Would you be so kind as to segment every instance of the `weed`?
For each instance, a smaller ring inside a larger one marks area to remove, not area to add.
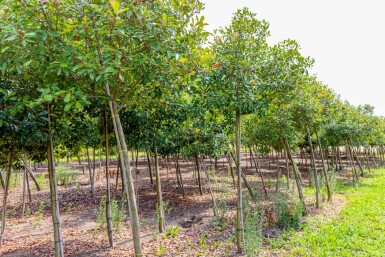
[[[207,244],[206,240],[208,235],[206,232],[202,234],[199,239],[200,247],[202,249],[206,249],[208,247]]]
[[[47,180],[44,174],[42,173],[36,176],[36,180],[41,189],[45,189],[47,186]],[[35,185],[34,185],[35,187],[37,186]]]
[[[277,194],[275,201],[276,219],[277,217],[277,225],[283,228],[288,229],[292,228],[296,229],[300,227],[302,219],[302,214],[304,210],[303,206],[300,202],[290,199],[286,196],[282,194]]]
[[[114,230],[119,231],[122,227],[126,214],[124,208],[119,207],[118,201],[116,200],[112,200],[111,203],[112,224]],[[102,196],[97,212],[97,221],[101,227],[106,227],[107,222],[106,215],[106,198]]]
[[[164,233],[163,237],[166,238],[170,237],[174,237],[178,234],[179,230],[179,227],[177,226],[172,226]]]
[[[160,246],[156,251],[156,256],[162,256],[165,252],[166,251],[164,247],[162,246]]]
[[[75,182],[77,177],[77,173],[73,172],[72,172],[69,170],[64,166],[58,166],[56,172],[56,176],[58,185],[63,185],[68,186]]]

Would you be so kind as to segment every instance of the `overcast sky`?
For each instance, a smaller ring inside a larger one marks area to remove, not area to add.
[[[384,80],[385,70],[385,0],[326,0],[320,1],[308,0],[200,0],[207,5],[203,13],[209,26],[210,31],[221,26],[229,25],[233,13],[239,8],[248,7],[257,14],[259,19],[264,19],[269,22],[271,35],[269,42],[275,43],[288,38],[294,39],[302,46],[302,54],[310,56],[316,61],[313,71],[321,81],[329,86],[344,99],[355,105],[369,104],[375,106],[375,114],[385,116],[385,84]]]

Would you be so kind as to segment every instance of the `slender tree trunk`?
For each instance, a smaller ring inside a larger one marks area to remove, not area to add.
[[[267,190],[263,176],[259,165],[258,157],[257,152],[255,147],[255,157],[251,159],[254,161],[254,165],[257,173],[259,173],[261,180],[262,186],[266,197],[267,195]],[[251,153],[250,151],[252,158],[253,156],[252,150],[251,149]]]
[[[31,190],[29,180],[28,168],[27,170],[27,174],[26,176],[27,188],[28,192],[29,202],[30,204],[32,201]],[[31,167],[30,162],[29,164],[29,170]]]
[[[2,173],[1,169],[0,172],[0,180],[3,190],[5,190],[5,183]]]
[[[203,195],[202,186],[201,187],[201,182],[200,167],[198,158],[200,157],[196,156],[195,157],[195,162],[197,170],[197,177],[199,189],[200,194]]]
[[[207,170],[207,168],[203,161],[202,160],[202,164],[203,170],[206,176],[207,182],[209,189],[213,206],[213,212],[214,216],[218,216],[218,211],[216,203],[216,201],[212,188],[210,179],[209,174]]]
[[[159,232],[159,233],[163,233],[163,231],[165,228],[164,208],[163,203],[162,195],[161,182],[159,168],[159,162],[157,148],[155,144],[153,149],[154,153],[155,167],[156,183],[157,201],[158,226]]]
[[[305,207],[305,202],[302,190],[302,186],[299,177],[300,176],[297,165],[296,165],[292,156],[289,144],[286,138],[284,138],[284,141],[288,157],[292,166],[295,179],[297,187],[299,198],[304,207]]]
[[[247,180],[247,179],[244,173],[242,171],[241,176],[245,185],[248,190],[249,193],[252,198],[253,198],[254,194],[253,195],[253,191]],[[238,164],[232,153],[231,155],[233,158],[236,165],[237,166]]]
[[[232,166],[231,157],[230,159],[230,154],[227,154],[226,157],[229,164],[230,172],[232,179],[233,183],[233,187],[235,188],[236,182],[235,183],[234,171]]]
[[[107,227],[109,243],[109,246],[112,247],[114,246],[113,237],[112,224],[112,220],[111,199],[111,188],[110,184],[109,167],[109,145],[108,124],[108,115],[106,111],[105,113],[104,120],[105,136],[105,140],[106,160],[106,182],[107,186],[106,193],[106,213]]]
[[[367,147],[365,147],[365,155],[368,169],[371,174],[371,169],[369,155],[369,151]]]
[[[26,201],[27,195],[27,162],[26,158],[23,158],[24,165],[23,176],[23,190],[22,205],[22,209],[21,216],[22,220],[24,218],[25,208]]]
[[[242,191],[242,183],[241,179],[242,175],[241,164],[241,114],[239,109],[237,109],[236,112],[236,158],[238,164],[240,164],[236,166],[237,168],[237,219],[236,226],[237,236],[236,234],[237,240],[237,253],[241,254],[242,252],[243,254],[244,246],[244,229],[243,222]]]
[[[328,201],[331,201],[331,192],[329,180],[329,176],[328,178],[325,162],[325,161],[322,149],[321,141],[319,136],[317,128],[315,128],[315,131],[317,138],[320,152],[322,163],[324,178],[325,182],[327,191]]]
[[[351,164],[352,170],[352,174],[353,184],[355,184],[358,180],[358,176],[357,176],[355,164],[353,154],[351,149],[349,145],[346,146],[347,156],[349,156],[349,159]]]
[[[142,255],[140,233],[139,218],[136,200],[135,197],[135,190],[133,180],[131,173],[130,164],[128,157],[128,151],[123,130],[117,110],[116,104],[113,100],[109,100],[109,104],[112,118],[119,151],[119,155],[121,160],[124,165],[122,165],[122,173],[124,184],[126,184],[125,188],[125,192],[127,196],[128,207],[129,209],[129,214],[131,222],[131,227],[133,236],[134,248],[136,257],[141,257]],[[110,90],[107,82],[106,89],[107,95],[111,96],[110,95]]]
[[[288,158],[287,151],[285,148],[284,152],[285,156],[286,172],[287,188],[288,190],[290,187],[290,170]]]
[[[119,182],[119,175],[121,171],[120,170],[121,165],[120,163],[120,159],[118,155],[117,164],[116,179],[115,187],[115,191],[117,191],[118,186]]]
[[[33,174],[31,169],[28,169],[27,171],[32,179],[36,187],[37,191],[40,191],[41,189],[36,179]]]
[[[49,179],[50,191],[51,207],[53,227],[54,233],[55,255],[56,257],[60,257],[64,256],[63,242],[61,230],[60,216],[59,207],[59,203],[57,191],[57,184],[55,168],[54,157],[54,151],[51,130],[51,125],[50,120],[51,116],[50,113],[50,107],[48,104],[48,125],[49,139],[47,143],[48,161],[48,169]]]
[[[6,174],[6,179],[4,193],[3,198],[3,202],[1,216],[1,222],[0,241],[0,247],[2,246],[4,238],[5,225],[6,219],[6,214],[7,210],[6,208],[7,204],[7,200],[10,182],[11,173],[12,167],[13,157],[13,153],[12,148],[9,149],[8,158],[8,168]]]
[[[316,192],[316,208],[319,208],[320,196],[320,191],[318,177],[317,168],[314,151],[311,139],[309,128],[307,126],[307,133],[312,157],[311,155],[311,157],[313,161],[313,167],[314,171],[313,172],[314,176],[314,180]]]
[[[182,176],[180,167],[179,162],[179,154],[177,154],[176,157],[176,172],[178,177],[179,175],[179,179],[182,191],[183,196],[185,196],[185,192]]]
[[[354,162],[354,156],[357,158],[355,158],[359,167],[360,171],[360,175],[363,176],[364,176],[364,171],[362,167],[361,163],[359,159],[359,156],[358,156],[356,151],[354,150],[351,139],[349,139],[349,143],[350,147],[352,149],[353,159]]]
[[[91,161],[89,152],[89,148],[87,146],[86,148],[87,157],[88,161],[89,177],[91,189],[92,198],[94,199],[95,195],[94,186],[94,178],[92,169],[91,165]]]
[[[148,165],[148,169],[150,177],[150,181],[152,185],[153,183],[153,177],[152,172],[150,159],[149,152],[146,150],[147,161]]]

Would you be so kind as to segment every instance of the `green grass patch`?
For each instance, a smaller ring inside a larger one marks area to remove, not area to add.
[[[348,203],[337,217],[330,221],[321,220],[316,217],[310,218],[301,232],[290,231],[285,233],[278,240],[269,240],[269,243],[274,252],[278,250],[285,256],[337,256],[341,257],[346,256],[385,256],[385,170],[377,170],[374,176],[366,178],[362,178],[356,187],[343,187],[346,193]]]

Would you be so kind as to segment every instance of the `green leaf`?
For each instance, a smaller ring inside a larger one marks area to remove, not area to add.
[[[101,13],[102,11],[99,7],[98,5],[94,4],[90,4],[89,6],[97,11]]]
[[[67,103],[64,108],[64,112],[65,110],[66,112],[70,110],[73,104],[74,103]]]
[[[69,93],[67,93],[64,99],[64,102],[67,103],[71,100],[71,94]]]
[[[49,102],[53,100],[53,95],[49,94],[45,94],[43,97],[44,101],[45,101]]]
[[[1,50],[1,53],[7,52],[6,51],[10,48],[8,47],[9,46],[5,47]]]
[[[76,102],[75,104],[75,108],[80,109],[82,108],[82,106],[80,102]]]
[[[206,54],[202,56],[201,59],[203,61],[205,61],[212,58],[212,54]]]
[[[148,22],[146,25],[149,30],[152,30],[153,27],[151,23]]]
[[[119,9],[120,3],[118,1],[114,0],[110,0],[110,3],[116,15],[119,13]]]
[[[28,67],[32,62],[34,60],[30,60],[24,64],[24,67]]]
[[[23,47],[27,47],[25,46],[27,45],[25,40],[23,40],[22,43]]]
[[[162,15],[162,19],[163,23],[166,23],[168,18],[166,14],[164,12]]]

